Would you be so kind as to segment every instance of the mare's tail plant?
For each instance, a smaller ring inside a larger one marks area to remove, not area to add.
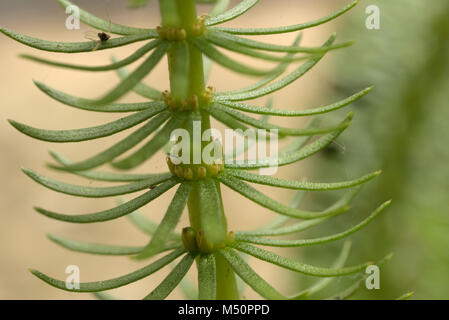
[[[127,255],[139,259],[148,259],[165,251],[164,256],[141,269],[113,279],[83,283],[72,289],[64,282],[32,269],[33,274],[49,284],[62,290],[97,293],[101,297],[107,297],[104,291],[123,286],[147,277],[180,258],[169,274],[145,299],[164,299],[181,283],[195,261],[198,268],[198,290],[187,297],[194,299],[240,299],[237,276],[265,299],[305,299],[322,290],[336,277],[358,274],[355,284],[333,297],[342,299],[350,296],[362,283],[364,271],[372,262],[344,267],[350,247],[347,241],[332,267],[317,267],[292,260],[256,246],[275,247],[296,247],[318,245],[345,238],[366,226],[389,205],[389,201],[382,204],[369,216],[344,232],[312,239],[282,240],[271,238],[296,233],[317,225],[347,211],[351,200],[361,185],[379,175],[379,171],[352,180],[335,183],[320,183],[287,180],[249,172],[253,170],[292,164],[313,155],[332,143],[350,124],[353,114],[349,113],[340,123],[324,128],[314,119],[307,128],[287,128],[271,124],[268,117],[299,117],[320,115],[345,107],[369,93],[372,88],[366,88],[336,103],[311,109],[292,111],[252,105],[241,102],[270,95],[297,80],[316,65],[330,51],[345,47],[352,43],[335,43],[336,35],[332,35],[319,47],[300,47],[300,33],[292,45],[274,45],[240,36],[273,35],[294,32],[323,24],[340,16],[356,5],[357,1],[328,16],[311,22],[288,26],[264,28],[232,28],[217,26],[240,16],[257,4],[259,0],[244,0],[228,10],[229,0],[159,0],[162,25],[153,29],[131,27],[108,22],[81,9],[79,14],[82,22],[101,31],[97,41],[73,43],[40,40],[2,28],[2,33],[28,46],[51,52],[76,53],[110,49],[141,41],[143,46],[126,58],[101,66],[86,66],[57,62],[30,55],[21,56],[40,63],[64,68],[94,72],[116,70],[121,79],[120,83],[98,99],[78,98],[38,82],[34,82],[45,94],[66,105],[91,112],[131,113],[115,121],[90,128],[56,131],[39,129],[14,121],[9,122],[19,131],[36,139],[60,143],[78,142],[105,137],[144,124],[119,142],[82,161],[73,161],[51,151],[54,162],[50,168],[90,179],[123,184],[102,188],[73,185],[51,179],[29,169],[24,169],[25,174],[45,187],[68,195],[93,198],[110,197],[146,191],[130,201],[122,201],[114,208],[90,214],[67,214],[36,207],[37,212],[50,218],[71,223],[96,223],[128,216],[136,226],[151,236],[148,244],[139,247],[102,245],[75,241],[52,235],[49,239],[73,251],[104,255]],[[277,131],[280,139],[295,138],[275,155],[255,160],[235,160],[249,149],[251,140],[235,148],[230,159],[223,156],[221,145],[209,135],[212,117],[230,128],[246,135],[249,129],[262,138],[262,130]],[[249,231],[229,231],[220,188],[222,184],[280,216],[265,227]],[[295,272],[321,278],[315,285],[290,296],[282,294],[258,275],[244,259],[242,253]],[[251,86],[238,90],[221,92],[205,85],[211,60],[237,73],[262,78]],[[302,192],[348,189],[342,198],[324,210],[316,212],[299,209]],[[176,186],[176,192],[161,222],[156,224],[136,211]],[[162,92],[141,82],[166,55],[170,82],[169,90]],[[124,173],[148,161],[161,149],[167,151],[168,172],[147,174]],[[279,203],[247,184],[252,183],[300,191],[289,206]],[[228,56],[222,49],[276,64],[270,69],[263,69],[244,64]],[[176,128],[188,133],[189,147],[173,152],[173,143],[181,140],[170,141]],[[188,209],[190,224],[179,235],[175,230],[186,205]],[[116,102],[132,90],[144,98],[141,103],[120,103]],[[196,1],[214,3],[214,7],[208,15],[197,15]],[[144,60],[134,71],[127,71],[124,67],[140,59]],[[96,168],[108,164],[122,172],[101,171]],[[128,156],[122,155],[146,139],[146,143]],[[288,66],[298,62],[299,66],[285,76]],[[67,0],[57,0],[65,8],[74,4]],[[147,1],[132,1],[141,6]],[[205,160],[203,154],[211,155]]]

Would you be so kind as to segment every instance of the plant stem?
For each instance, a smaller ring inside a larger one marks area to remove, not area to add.
[[[170,76],[170,86],[171,92],[174,98],[179,101],[186,99],[194,95],[201,97],[205,90],[205,85],[202,53],[193,45],[188,43],[188,59],[189,69],[187,83],[187,92],[185,88],[186,79],[179,79],[174,61],[180,47],[174,43],[168,53],[168,60]],[[191,30],[197,19],[196,4],[194,0],[159,0],[163,27],[180,27],[185,29],[187,33],[187,37],[191,37]],[[217,299],[224,300],[239,299],[235,276],[234,272],[225,259],[216,254],[216,264],[217,276],[216,274]],[[188,202],[189,215],[191,227],[198,232],[203,229],[201,222],[201,213],[200,204],[202,196],[199,192],[197,184],[193,181],[192,190]],[[201,121],[201,133],[210,128],[210,120],[209,115],[201,110],[202,99],[200,99],[200,111],[193,111],[188,121]],[[220,188],[219,183],[214,183],[220,201],[221,213],[216,214],[218,216],[222,215],[222,219],[225,219]],[[223,230],[224,234],[217,235],[217,238],[226,239],[227,234],[227,230]],[[185,126],[190,129],[193,125],[190,123]],[[205,143],[202,142],[200,146],[204,147]]]

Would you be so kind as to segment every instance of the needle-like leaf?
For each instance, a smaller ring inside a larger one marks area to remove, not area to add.
[[[105,105],[113,102],[117,100],[130,91],[153,69],[159,62],[166,53],[169,47],[169,43],[163,41],[152,54],[138,67],[107,94],[99,100],[92,101],[92,104],[101,105]]]
[[[162,98],[162,92],[141,82],[139,82],[133,87],[132,91],[143,97],[153,100],[161,100]],[[124,67],[117,69],[116,72],[120,79],[124,80],[125,79],[129,76],[130,72]],[[111,59],[112,62],[118,62],[118,59],[114,56],[112,56]]]
[[[268,84],[276,79],[285,72],[287,68],[292,62],[281,62],[278,66],[271,74],[264,78],[249,86],[242,89],[239,89],[227,92],[217,92],[215,95],[216,97],[221,96],[225,97],[226,96],[242,94],[256,90]],[[302,34],[298,34],[298,35],[295,39],[291,46],[298,46],[302,38]],[[294,53],[289,53],[284,56],[285,59],[291,59],[294,57]],[[211,36],[213,40],[214,37]]]
[[[53,164],[48,164],[47,166],[52,169],[73,174],[93,180],[99,181],[114,182],[131,182],[145,180],[153,178],[157,178],[160,174],[139,174],[125,173],[107,172],[94,170],[82,171],[72,171],[68,170],[64,167],[68,167],[73,164],[73,162],[53,151],[50,151],[50,155],[61,165],[63,166],[62,168]]]
[[[71,69],[85,71],[98,72],[114,70],[130,64],[136,61],[150,51],[156,47],[160,44],[160,40],[155,40],[148,43],[141,48],[137,50],[130,56],[122,60],[116,62],[109,65],[101,66],[88,66],[78,65],[66,63],[56,62],[51,60],[45,59],[31,55],[25,54],[21,54],[20,57],[28,60],[53,66],[58,67]]]
[[[239,4],[229,10],[218,15],[212,17],[206,20],[206,26],[211,26],[224,23],[225,22],[232,20],[238,17],[250,9],[255,5],[257,4],[259,0],[242,0]]]
[[[215,108],[227,113],[237,120],[250,125],[256,128],[268,130],[277,130],[280,136],[310,136],[323,134],[335,131],[340,129],[346,126],[346,124],[342,123],[336,126],[321,128],[310,128],[301,129],[280,127],[252,117],[231,108],[228,108],[219,104],[215,104],[210,108]]]
[[[208,15],[211,17],[213,17],[223,13],[228,9],[230,2],[230,0],[217,0],[215,3],[214,7],[212,9],[209,13]]]
[[[149,159],[158,151],[170,140],[170,136],[173,131],[180,126],[185,119],[182,115],[178,117],[173,117],[163,126],[161,130],[156,133],[155,136],[136,152],[126,158],[112,163],[112,166],[118,169],[125,170],[134,168],[140,165]]]
[[[283,257],[271,252],[243,243],[234,243],[233,248],[262,260],[279,266],[289,270],[307,275],[319,277],[332,277],[341,276],[358,273],[365,270],[367,266],[374,264],[370,262],[354,266],[341,268],[325,268],[313,266],[302,263]]]
[[[327,146],[339,136],[349,125],[352,118],[352,113],[342,122],[347,124],[341,128],[331,133],[325,135],[298,150],[290,152],[281,152],[277,157],[273,157],[258,159],[255,161],[236,161],[233,163],[225,163],[225,167],[231,169],[255,169],[271,167],[274,165],[281,166],[287,165],[309,157],[325,148]]]
[[[363,176],[357,179],[342,182],[328,183],[319,183],[304,181],[295,181],[282,179],[270,176],[259,175],[244,171],[240,170],[228,170],[227,173],[233,176],[246,181],[259,184],[282,188],[293,189],[297,190],[318,191],[324,191],[344,189],[349,188],[360,185],[367,182],[376,177],[382,172],[378,171]]]
[[[166,298],[178,285],[183,278],[184,278],[191,267],[195,259],[195,255],[188,253],[182,259],[170,273],[161,283],[158,287],[154,289],[151,293],[144,298],[144,300],[162,300]]]
[[[348,204],[350,200],[347,195],[339,201],[325,210],[320,212],[315,212],[296,209],[285,205],[274,200],[244,182],[226,174],[222,174],[216,177],[218,180],[227,186],[250,200],[255,202],[264,207],[285,216],[302,219],[311,219],[329,216],[344,212],[344,211],[348,210]]]
[[[38,183],[52,190],[70,195],[91,198],[97,198],[108,197],[127,194],[147,189],[155,185],[157,185],[170,179],[173,175],[170,173],[159,174],[145,180],[142,180],[119,186],[107,187],[96,187],[80,186],[57,181],[39,174],[29,169],[23,168],[23,172],[32,179]]]
[[[71,171],[83,171],[98,167],[99,166],[111,161],[120,155],[124,153],[139,143],[163,124],[170,116],[170,112],[163,112],[152,119],[146,124],[134,132],[124,139],[102,152],[90,158],[80,162],[72,164],[64,169]]]
[[[109,32],[115,34],[123,35],[142,34],[142,33],[147,34],[149,33],[157,35],[156,31],[152,29],[138,28],[131,27],[117,24],[111,22],[100,18],[78,7],[80,15],[80,20],[84,23],[92,27],[105,32]],[[57,0],[61,6],[65,9],[70,6],[74,5],[71,1],[65,0]]]
[[[263,76],[271,73],[274,70],[262,70],[251,67],[238,62],[230,58],[222,53],[213,46],[207,41],[200,38],[193,40],[193,44],[204,54],[217,63],[223,66],[228,69],[235,71],[235,72],[253,76]]]
[[[145,267],[136,271],[120,277],[108,280],[94,282],[80,283],[80,289],[75,288],[71,289],[66,286],[66,282],[52,278],[36,270],[32,269],[30,271],[36,276],[45,282],[55,287],[66,291],[89,292],[98,292],[112,289],[124,286],[142,279],[156,272],[173,261],[180,256],[185,253],[185,249],[181,248],[168,254],[160,259]]]
[[[301,30],[317,26],[333,20],[340,16],[351,9],[357,5],[358,1],[354,1],[338,11],[327,16],[310,22],[288,26],[268,28],[238,28],[216,27],[211,30],[218,30],[233,34],[246,35],[263,35],[278,34],[298,31]]]
[[[159,252],[166,244],[170,238],[170,236],[174,230],[177,225],[186,205],[190,194],[191,187],[190,183],[186,182],[180,185],[167,210],[163,219],[157,228],[151,240],[148,244],[135,258],[138,259],[145,259],[150,257]]]
[[[37,87],[50,97],[66,105],[74,107],[83,110],[99,112],[129,112],[145,110],[151,108],[159,108],[165,106],[165,104],[163,101],[159,101],[139,103],[135,103],[123,104],[117,103],[104,106],[93,106],[91,100],[72,96],[62,92],[54,89],[44,84],[37,81],[34,81]]]
[[[205,255],[201,255],[199,259],[198,266],[198,276],[199,300],[216,300],[216,265],[215,256],[212,254],[207,254]]]
[[[328,287],[330,283],[336,279],[334,276],[329,278],[324,278],[320,280],[316,283],[310,287],[296,294],[292,295],[289,299],[294,300],[305,299],[312,295],[317,293]],[[350,252],[351,246],[351,242],[346,240],[340,254],[337,258],[333,264],[331,268],[334,269],[342,268],[345,264]]]
[[[376,209],[371,215],[355,226],[343,232],[334,235],[323,237],[311,239],[289,240],[268,239],[256,236],[251,236],[240,234],[236,234],[236,240],[238,241],[261,245],[267,246],[286,247],[294,247],[309,246],[323,244],[338,240],[349,236],[353,234],[361,229],[367,225],[377,217],[392,201],[387,201]]]
[[[254,106],[246,104],[236,102],[228,101],[220,99],[219,104],[235,109],[246,112],[268,115],[288,117],[292,117],[309,116],[321,114],[326,113],[340,109],[356,101],[361,98],[367,94],[371,91],[373,87],[369,87],[345,99],[335,103],[329,105],[311,109],[299,110],[290,110],[268,109],[264,107]]]
[[[316,55],[311,58],[304,63],[294,71],[280,80],[274,82],[267,86],[256,89],[248,92],[223,96],[217,96],[216,99],[217,102],[224,100],[238,101],[255,99],[272,93],[277,91],[287,86],[295,81],[301,77],[306,73],[320,61],[325,54],[319,54],[321,55]],[[335,40],[336,36],[332,35],[326,42],[321,48],[328,48]],[[295,45],[293,48],[297,48]]]
[[[131,255],[140,253],[144,247],[142,246],[121,246],[98,244],[82,242],[72,240],[61,237],[55,235],[49,234],[48,238],[52,241],[65,248],[73,251],[91,254],[104,255],[120,256],[121,255]],[[163,247],[162,247],[158,253],[162,252],[181,248],[182,246],[181,242],[167,244]]]
[[[36,211],[50,218],[71,223],[92,223],[112,220],[126,215],[147,204],[158,197],[163,194],[174,186],[179,183],[178,178],[172,178],[153,189],[136,198],[114,208],[95,213],[78,215],[70,215],[57,213],[40,208],[35,208]]]
[[[279,236],[296,233],[309,229],[326,221],[338,214],[344,213],[346,211],[342,211],[335,214],[321,218],[320,218],[303,221],[282,227],[282,225],[286,222],[292,218],[287,216],[283,216],[279,217],[273,221],[269,224],[261,228],[251,231],[238,231],[234,233],[249,236]],[[331,210],[334,208],[339,207],[344,204],[349,204],[359,192],[361,188],[357,188],[352,190],[349,192],[332,206],[327,210]],[[293,200],[289,207],[295,208],[299,208],[299,203],[295,204],[304,197],[304,191],[300,191],[295,196]]]
[[[88,128],[68,130],[48,130],[35,128],[9,119],[10,124],[23,133],[33,138],[44,141],[62,143],[86,141],[106,137],[128,129],[139,124],[166,109],[164,106],[157,107],[145,110],[114,121],[106,124]]]
[[[110,39],[104,42],[97,41],[77,42],[58,42],[43,40],[20,34],[5,28],[0,28],[0,32],[13,39],[21,43],[36,49],[52,52],[73,53],[90,52],[94,50],[102,50],[114,48],[145,40],[152,39],[157,37],[157,33],[153,32],[126,36]]]
[[[287,298],[281,294],[277,291],[254,271],[245,261],[240,255],[230,248],[226,248],[217,252],[220,254],[224,257],[241,279],[251,287],[255,291],[263,297],[267,299],[274,300],[284,300]]]

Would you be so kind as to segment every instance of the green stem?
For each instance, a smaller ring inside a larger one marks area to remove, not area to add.
[[[185,79],[182,79],[183,84],[177,85],[177,73],[176,66],[174,62],[179,46],[173,45],[168,53],[168,60],[170,76],[170,86],[172,95],[179,101],[190,97],[194,95],[201,97],[205,90],[205,83],[203,67],[203,57],[201,52],[195,47],[188,42],[189,59],[185,62],[189,64],[188,83],[188,89],[186,93],[178,88],[185,88]],[[187,32],[187,38],[191,37],[191,30],[197,18],[196,5],[195,0],[159,0],[162,19],[162,23],[164,27],[183,27]],[[224,300],[230,300],[239,299],[239,294],[237,288],[235,275],[231,267],[224,259],[217,255],[216,262],[217,299]],[[202,230],[201,221],[201,209],[200,204],[202,196],[198,190],[197,185],[194,181],[188,203],[189,215],[191,227],[197,231]],[[201,126],[202,132],[210,128],[210,119],[208,114],[201,111],[203,101],[200,98],[200,111],[193,111],[191,116],[188,121],[196,120],[201,121]],[[222,217],[225,220],[220,188],[219,183],[215,184],[221,205]],[[227,230],[223,230],[224,234],[218,236],[218,238],[226,239],[227,234]],[[191,128],[192,124],[187,124],[185,128]],[[201,143],[202,147],[207,143]]]

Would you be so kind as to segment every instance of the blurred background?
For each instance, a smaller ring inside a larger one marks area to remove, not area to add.
[[[339,40],[356,40],[353,47],[331,53],[314,69],[290,87],[274,95],[275,106],[282,109],[307,108],[332,103],[370,85],[376,86],[371,94],[349,108],[357,111],[352,126],[324,152],[298,164],[279,170],[279,177],[320,181],[335,181],[353,178],[381,168],[384,174],[363,188],[351,211],[299,236],[313,237],[341,231],[360,221],[382,202],[392,198],[393,205],[365,229],[353,236],[353,248],[349,263],[377,259],[392,251],[395,256],[381,270],[381,290],[362,289],[353,297],[363,299],[393,299],[408,291],[415,291],[415,299],[449,299],[449,167],[448,134],[449,105],[449,1],[433,0],[431,4],[418,0],[362,0],[357,7],[335,21],[304,31],[304,45],[320,45],[331,32],[338,31]],[[106,51],[73,55],[39,52],[0,35],[0,95],[1,99],[0,144],[0,176],[3,182],[0,187],[0,299],[91,299],[92,295],[63,292],[47,285],[29,273],[28,268],[34,268],[60,279],[66,279],[65,268],[69,265],[79,265],[82,282],[113,278],[140,268],[146,264],[123,257],[90,256],[68,251],[49,241],[44,235],[51,233],[77,240],[110,244],[143,245],[149,240],[124,218],[102,224],[78,225],[53,221],[34,212],[32,206],[70,213],[86,213],[99,211],[114,206],[114,199],[84,199],[58,194],[32,182],[19,169],[24,166],[54,178],[72,183],[99,187],[103,184],[49,171],[43,165],[50,160],[48,149],[55,150],[74,160],[80,160],[126,136],[127,132],[96,141],[78,144],[50,144],[30,139],[13,129],[5,120],[12,119],[40,128],[63,129],[87,127],[114,120],[118,116],[81,111],[62,105],[43,94],[32,83],[33,78],[60,90],[80,97],[93,98],[100,96],[118,82],[115,72],[89,73],[59,69],[21,60],[17,54],[29,53],[61,61],[91,65],[107,65],[112,51]],[[38,38],[59,41],[85,41],[84,34],[90,27],[70,31],[65,28],[65,13],[54,0],[1,0],[0,5],[0,26]],[[272,26],[294,24],[323,17],[347,4],[347,0],[262,0],[252,11],[227,25],[232,26]],[[157,0],[141,10],[129,10],[124,0],[76,0],[79,6],[103,18],[132,26],[153,27],[159,24]],[[231,230],[253,229],[270,221],[275,215],[223,187],[225,207]],[[252,265],[265,279],[284,292],[293,293],[312,283],[313,279],[296,275],[255,260]],[[330,245],[292,250],[281,249],[279,253],[296,257],[304,262],[327,266],[338,254],[343,241]],[[169,271],[163,270],[148,278],[111,292],[120,298],[137,299],[147,295]],[[236,89],[256,81],[214,66],[209,83],[221,91]],[[141,209],[142,213],[158,222],[161,218],[174,192],[169,192]],[[169,86],[165,60],[144,81],[162,91]],[[307,194],[305,206],[320,209],[340,195],[336,192]],[[380,8],[380,30],[367,29],[365,22],[368,16],[365,10],[370,4]],[[137,172],[163,172],[167,168],[161,154],[139,168]],[[286,204],[294,193],[266,187],[257,188]],[[288,45],[295,35],[259,37],[262,40]],[[272,119],[276,123],[293,127],[307,123],[302,119]],[[126,57],[138,44],[112,50],[119,57]],[[336,292],[352,280],[342,278],[330,288]],[[346,110],[327,116],[328,121],[336,121],[345,115]],[[245,289],[243,298],[260,299],[251,289]],[[140,97],[129,94],[125,101],[143,101]],[[176,290],[169,298],[180,299],[183,295]],[[207,12],[211,6],[201,5],[198,12]],[[185,214],[178,229],[188,225]],[[195,282],[195,269],[189,274]],[[255,64],[260,62],[236,57]]]

